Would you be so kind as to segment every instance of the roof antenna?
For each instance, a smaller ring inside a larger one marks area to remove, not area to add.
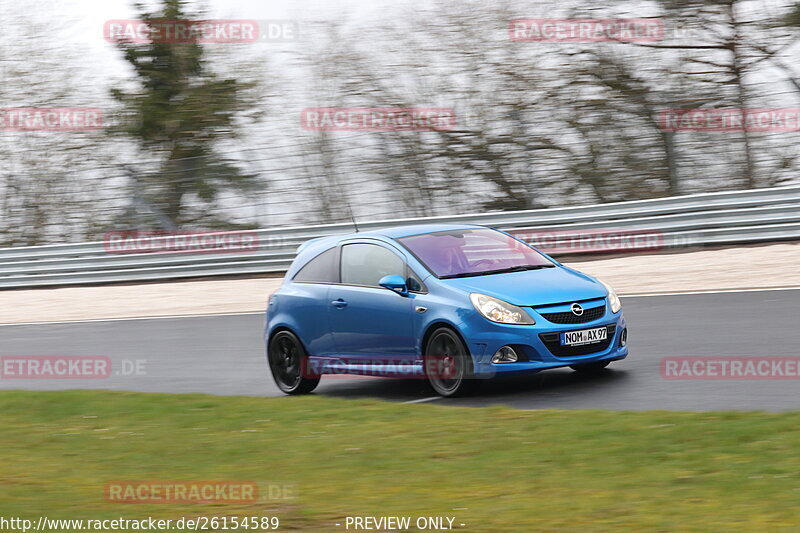
[[[359,229],[355,218],[354,211],[350,202],[348,198],[345,198],[345,203],[347,206],[350,217],[353,224],[357,234],[359,231]]]

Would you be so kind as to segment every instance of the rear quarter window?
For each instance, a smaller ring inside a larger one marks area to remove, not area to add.
[[[338,248],[332,248],[318,255],[303,266],[294,277],[293,281],[297,282],[314,283],[334,283],[338,282],[339,273],[338,254]]]

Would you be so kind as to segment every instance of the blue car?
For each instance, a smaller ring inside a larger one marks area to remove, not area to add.
[[[426,379],[437,393],[444,396],[466,395],[482,379],[569,366],[579,372],[596,372],[627,356],[627,330],[619,299],[611,287],[587,275],[567,267],[510,234],[482,226],[437,224],[409,226],[314,239],[301,245],[280,289],[271,295],[267,307],[265,336],[268,362],[276,384],[284,393],[297,394],[312,392],[324,374],[348,374]]]

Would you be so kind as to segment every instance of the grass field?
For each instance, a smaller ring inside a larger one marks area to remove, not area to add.
[[[451,516],[462,531],[796,531],[800,524],[800,415],[732,412],[706,413],[577,411],[520,411],[499,407],[476,409],[320,398],[258,398],[144,394],[96,391],[42,392],[0,391],[0,517],[48,518],[179,518],[183,516],[279,516],[283,531],[344,531],[345,516]],[[223,480],[268,483],[292,487],[292,497],[251,503],[120,504],[105,500],[104,485],[119,480],[188,481]]]

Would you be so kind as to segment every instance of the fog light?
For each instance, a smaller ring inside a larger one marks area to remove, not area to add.
[[[501,363],[506,363],[517,362],[519,358],[515,351],[509,346],[504,346],[497,351],[493,356],[491,360],[494,364]]]
[[[622,330],[620,338],[620,346],[626,346],[627,340],[627,328],[626,328]]]

